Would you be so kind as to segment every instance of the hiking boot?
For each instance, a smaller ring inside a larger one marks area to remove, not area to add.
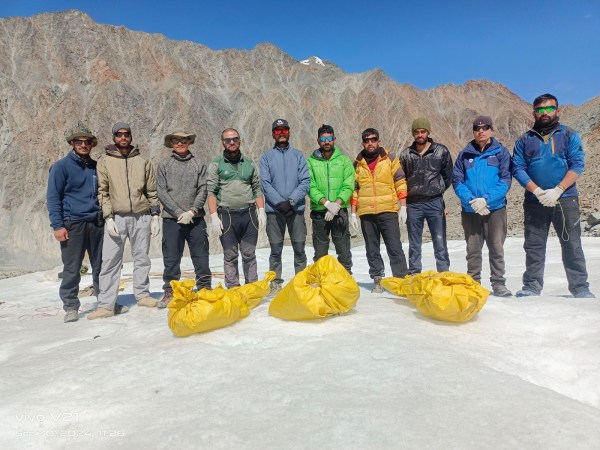
[[[168,304],[173,297],[173,293],[172,289],[164,289],[164,294],[162,298],[158,303],[156,306],[160,309],[166,308]]]
[[[382,277],[377,276],[375,277],[374,278],[374,283],[371,293],[382,293],[384,292],[384,288],[381,285],[381,283]]]
[[[78,310],[72,309],[66,311],[64,319],[64,323],[68,323],[78,321],[79,317],[78,312]]]
[[[505,285],[497,285],[493,286],[493,295],[497,297],[509,297],[513,296],[511,291],[507,289]]]
[[[158,302],[157,300],[149,296],[145,296],[137,300],[137,305],[140,306],[151,307],[155,307],[157,306]]]
[[[275,281],[271,281],[270,284],[270,291],[269,295],[271,296],[275,296],[279,291],[281,291],[283,284],[282,282]]]
[[[574,298],[595,298],[595,296],[592,292],[587,289],[585,290],[583,290],[574,294],[573,293]]]
[[[541,294],[538,292],[536,292],[525,288],[518,291],[517,290],[516,297],[520,298],[523,297],[538,296]]]
[[[115,315],[114,311],[106,308],[100,307],[99,306],[96,310],[89,314],[88,313],[87,319],[92,320],[96,319],[101,318],[111,317]]]

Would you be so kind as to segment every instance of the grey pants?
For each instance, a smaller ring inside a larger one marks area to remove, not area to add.
[[[461,214],[465,238],[467,245],[467,272],[476,282],[481,282],[482,258],[482,249],[485,240],[489,253],[489,261],[491,274],[490,279],[492,286],[501,285],[505,285],[505,270],[504,251],[503,247],[507,233],[507,221],[506,208],[504,207],[493,211],[488,216],[482,216],[478,214],[462,211]]]
[[[133,285],[134,295],[137,300],[149,295],[149,275],[151,264],[149,256],[150,238],[150,229],[151,215],[145,214],[143,215],[115,215],[114,219],[121,234],[117,237],[111,236],[105,226],[102,256],[102,267],[99,281],[100,291],[98,297],[99,307],[113,310],[116,303],[125,243],[129,237],[133,259]]]
[[[282,283],[283,279],[281,278],[282,268],[282,263],[281,258],[283,249],[285,230],[287,227],[294,253],[294,265],[295,273],[297,273],[305,268],[307,263],[307,259],[305,251],[305,242],[307,233],[305,221],[303,212],[293,214],[287,217],[279,212],[267,213],[267,222],[266,229],[271,249],[269,260],[269,270],[276,272],[276,282]]]

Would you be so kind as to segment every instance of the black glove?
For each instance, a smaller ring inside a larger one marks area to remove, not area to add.
[[[287,217],[294,213],[293,207],[292,206],[289,200],[284,201],[279,203],[275,206],[278,212],[279,212]]]

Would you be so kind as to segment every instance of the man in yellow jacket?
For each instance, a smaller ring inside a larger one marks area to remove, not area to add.
[[[357,213],[359,217],[365,244],[370,276],[374,281],[373,293],[382,293],[383,289],[380,283],[385,274],[384,264],[380,251],[380,239],[383,237],[389,258],[393,277],[404,277],[408,271],[406,259],[400,238],[400,222],[405,223],[407,212],[406,207],[407,187],[405,175],[398,159],[386,149],[380,146],[379,132],[373,128],[369,128],[362,132],[362,150],[354,161],[355,173],[355,187],[351,203],[352,209],[351,224],[356,231],[359,227]]]

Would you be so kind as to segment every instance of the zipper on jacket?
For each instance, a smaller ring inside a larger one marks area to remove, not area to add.
[[[128,164],[128,156],[129,155],[125,156],[126,168],[126,178],[128,190],[128,196],[130,203],[130,209],[133,214],[133,206],[131,198],[131,190],[129,181]]]

